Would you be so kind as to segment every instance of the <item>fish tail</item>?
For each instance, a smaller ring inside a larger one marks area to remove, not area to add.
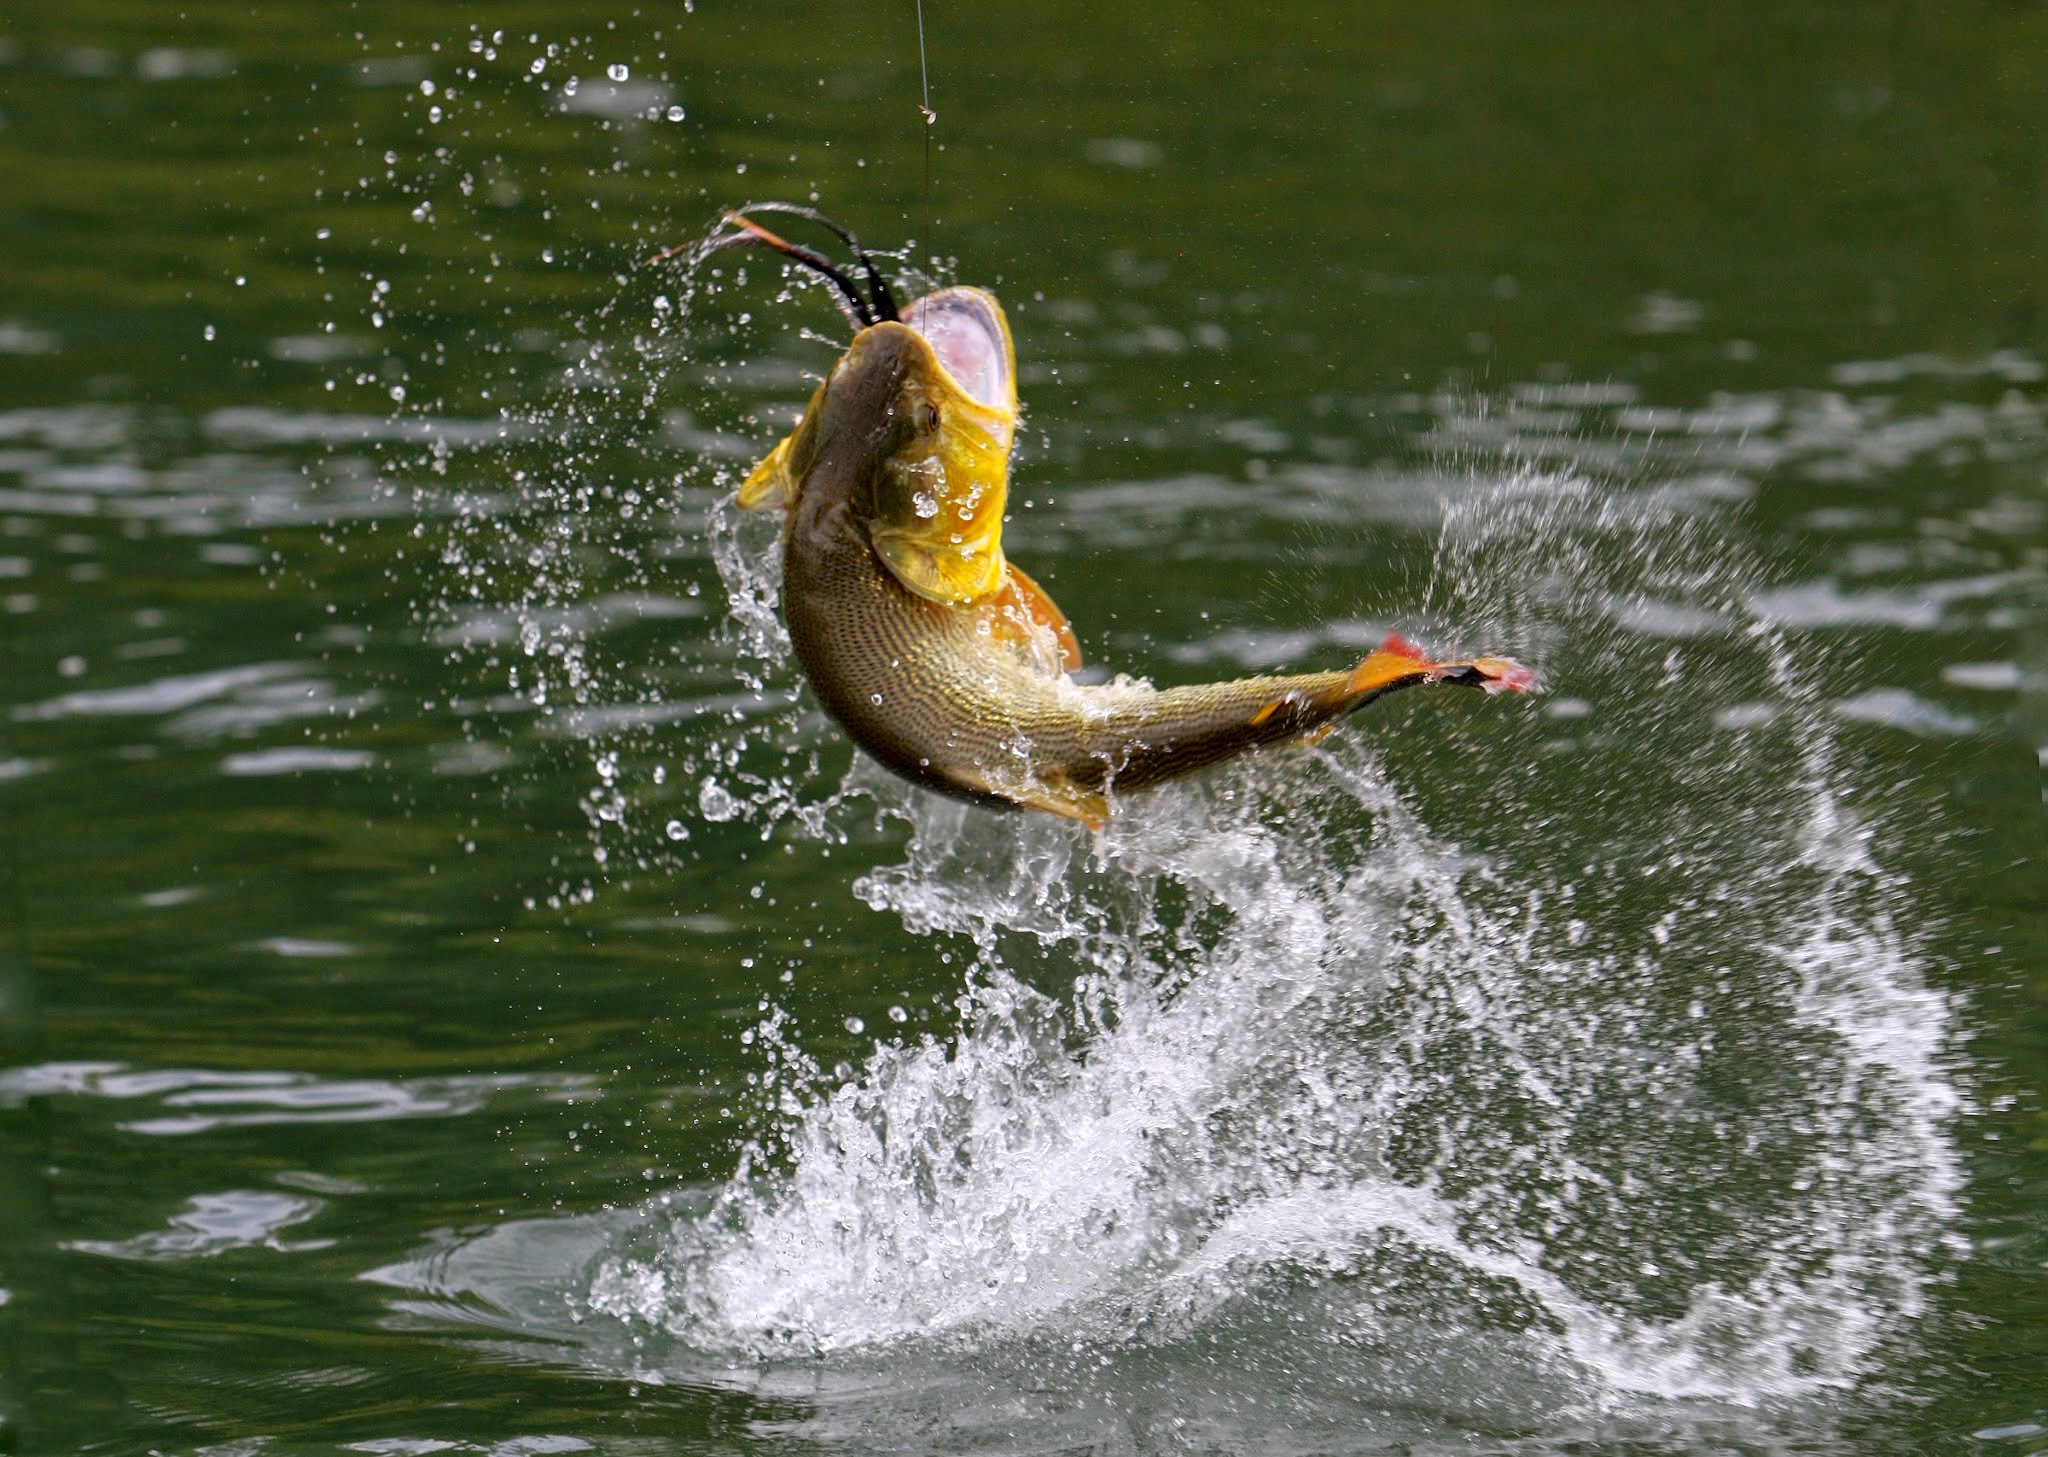
[[[1398,633],[1391,633],[1376,651],[1366,656],[1351,673],[1343,691],[1349,708],[1359,707],[1385,693],[1422,683],[1446,683],[1480,688],[1488,692],[1531,692],[1540,687],[1540,675],[1534,670],[1509,658],[1493,656],[1458,662],[1441,663],[1432,660]]]

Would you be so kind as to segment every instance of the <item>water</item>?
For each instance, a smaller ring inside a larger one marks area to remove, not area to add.
[[[0,957],[0,1433],[22,1451],[2031,1451],[2045,1442],[2042,837],[2048,449],[2028,95],[2006,58],[2039,48],[2034,19],[1827,21],[1746,9],[1653,45],[1596,15],[1478,18],[1457,37],[1268,14],[1262,65],[1217,88],[1245,37],[1192,16],[1168,39],[1133,18],[931,14],[936,239],[927,241],[909,39],[885,19],[523,14],[471,25],[379,7],[34,19],[0,37],[1,226],[12,262],[0,291],[0,801],[9,907]],[[758,255],[688,274],[638,265],[745,198],[815,193],[908,271],[994,287],[1016,328],[1026,410],[1009,548],[1070,612],[1092,662],[1169,681],[1350,660],[1396,628],[1442,654],[1503,650],[1544,668],[1541,697],[1405,694],[1313,749],[1267,756],[1134,800],[1106,833],[935,801],[856,761],[801,687],[777,618],[772,527],[726,502],[844,337],[825,294]]]
[[[1926,985],[1924,955],[1885,909],[1902,891],[1841,799],[1831,727],[1775,629],[1752,615],[1687,634],[1702,673],[1621,662],[1583,686],[1619,760],[1639,763],[1667,823],[1633,834],[1586,817],[1567,835],[1518,774],[1473,776],[1499,851],[1486,858],[1436,837],[1401,794],[1387,757],[1357,740],[1142,802],[1091,847],[1055,823],[1008,824],[865,777],[868,794],[912,824],[907,860],[857,881],[855,893],[924,936],[956,936],[974,947],[952,1035],[880,1042],[853,1078],[825,1073],[774,1011],[760,1028],[772,1129],[708,1206],[663,1219],[656,1254],[601,1257],[587,1298],[594,1315],[673,1336],[680,1349],[777,1359],[909,1347],[912,1362],[1011,1341],[1062,1343],[1078,1367],[1276,1332],[1267,1302],[1303,1306],[1286,1341],[1366,1353],[1370,1391],[1443,1419],[1476,1411],[1606,1413],[1630,1396],[1756,1404],[1856,1386],[1884,1338],[1913,1323],[1945,1269],[1958,1185],[1949,998]],[[1639,583],[1518,582],[1500,558],[1558,561],[1574,535],[1624,534],[1651,581],[1691,580],[1705,602],[1663,603],[1700,619],[1736,584],[1717,533],[1572,479],[1534,475],[1475,488],[1445,529],[1437,557],[1456,584],[1480,579],[1517,641],[1591,645]],[[1435,1359],[1386,1359],[1423,1329],[1461,1341],[1459,1405],[1440,1413],[1423,1397],[1447,1375]],[[1238,1446],[1295,1424],[1252,1391],[1246,1426],[1212,1417],[1209,1438]],[[1744,769],[1687,775],[1716,737],[1770,740]],[[1745,705],[1771,708],[1733,731],[1714,725],[1731,656]],[[1750,807],[1726,840],[1689,827],[1732,804]],[[1738,1195],[1715,1177],[1733,1159],[1747,1172]],[[1644,785],[1610,784],[1637,805]]]

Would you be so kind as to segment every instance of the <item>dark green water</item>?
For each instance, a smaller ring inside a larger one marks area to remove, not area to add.
[[[0,1448],[25,1452],[2021,1452],[2048,1449],[2048,540],[2048,14],[2034,6],[1483,7],[1447,14],[1275,8],[1146,20],[1095,7],[928,11],[935,150],[927,205],[911,8],[78,5],[0,21]],[[1008,547],[1061,600],[1093,660],[1165,681],[1348,660],[1389,630],[1541,664],[1542,698],[1391,701],[1313,753],[1271,756],[1134,804],[1107,836],[939,805],[862,768],[808,699],[761,609],[774,537],[716,503],[791,419],[845,332],[823,296],[756,255],[691,279],[634,265],[751,196],[816,200],[884,248],[916,236],[1009,307],[1027,410]]]

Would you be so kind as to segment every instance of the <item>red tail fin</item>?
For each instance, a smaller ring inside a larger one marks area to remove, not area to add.
[[[1510,691],[1521,692],[1534,691],[1541,683],[1536,671],[1509,658],[1489,657],[1454,663],[1436,663],[1398,633],[1390,633],[1379,649],[1365,658],[1354,670],[1346,687],[1347,694],[1355,696],[1423,682],[1442,682],[1481,687],[1490,692]]]

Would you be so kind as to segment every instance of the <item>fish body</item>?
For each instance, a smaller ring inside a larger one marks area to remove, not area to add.
[[[1533,687],[1533,674],[1504,658],[1437,665],[1396,639],[1348,671],[1260,677],[1163,689],[1126,681],[1082,686],[1068,674],[1080,665],[1078,645],[1062,613],[1001,551],[1000,533],[1016,410],[1014,356],[1000,306],[982,290],[953,287],[919,300],[901,318],[864,328],[819,388],[798,427],[747,479],[739,503],[751,509],[785,508],[783,604],[795,654],[823,707],[856,743],[892,771],[936,791],[983,804],[1038,808],[1100,826],[1112,812],[1113,796],[1190,773],[1266,744],[1304,738],[1392,689],[1435,680],[1501,689]]]

